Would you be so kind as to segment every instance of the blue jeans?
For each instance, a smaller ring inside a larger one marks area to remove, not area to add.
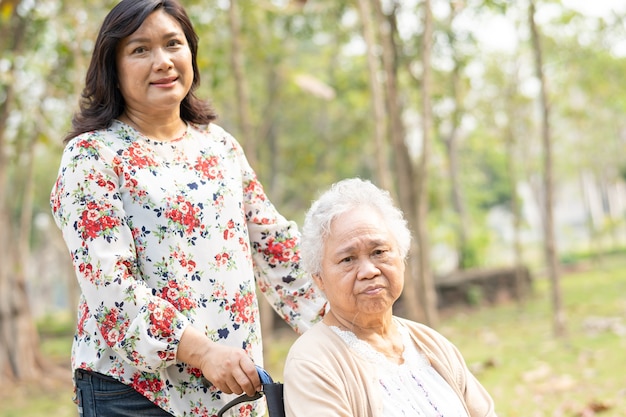
[[[120,382],[111,377],[93,372],[77,369],[75,372],[75,376],[79,416],[84,417],[172,417],[172,415],[163,410],[131,387]]]

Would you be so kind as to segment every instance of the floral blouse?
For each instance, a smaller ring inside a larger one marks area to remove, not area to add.
[[[77,326],[72,351],[72,367],[101,372],[131,386],[160,407],[176,416],[213,416],[232,397],[202,383],[200,370],[176,361],[178,343],[185,328],[190,325],[203,331],[213,341],[245,349],[257,365],[263,362],[259,313],[255,291],[256,284],[281,317],[301,334],[323,315],[325,302],[299,267],[299,235],[296,224],[285,220],[269,201],[236,140],[218,125],[199,126],[190,124],[182,137],[168,143],[151,140],[117,119],[108,129],[85,133],[73,139],[65,148],[57,180],[51,194],[52,212],[67,244],[81,289]],[[255,417],[263,413],[262,408],[248,402],[240,407],[238,415]]]

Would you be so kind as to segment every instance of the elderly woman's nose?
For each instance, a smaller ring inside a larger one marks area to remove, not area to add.
[[[376,264],[369,258],[364,258],[359,261],[358,268],[358,278],[363,279],[371,278],[380,274],[380,271]]]

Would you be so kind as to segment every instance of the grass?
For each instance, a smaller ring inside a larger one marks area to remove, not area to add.
[[[601,264],[589,271],[566,274],[562,278],[568,335],[562,339],[553,338],[552,310],[549,285],[544,279],[535,282],[535,296],[523,306],[511,304],[456,314],[443,323],[440,330],[457,345],[482,382],[494,398],[500,417],[532,416],[592,416],[598,414],[605,416],[623,416],[626,409],[626,386],[623,372],[626,367],[626,270],[624,261]]]
[[[611,417],[623,416],[626,409],[626,297],[626,257],[622,256],[587,265],[584,270],[565,273],[562,277],[563,298],[566,312],[567,336],[561,339],[553,338],[549,284],[545,279],[535,279],[533,296],[522,305],[511,303],[455,311],[443,317],[438,329],[456,344],[477,376],[494,398],[499,417],[588,417],[592,416]],[[68,417],[77,415],[75,407],[71,401],[71,384],[69,370],[60,377],[51,377],[37,383],[21,383],[0,389],[0,417],[41,417],[45,416]],[[53,320],[58,326],[47,323],[42,324],[42,350],[45,356],[67,368],[70,338],[61,320]],[[282,380],[282,360],[295,337],[291,334],[278,333],[267,351],[266,367],[275,379]]]

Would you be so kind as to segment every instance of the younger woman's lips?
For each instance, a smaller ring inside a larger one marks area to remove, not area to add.
[[[177,79],[177,77],[166,77],[168,78],[163,78],[152,82],[151,84],[156,85],[168,85],[174,83]]]

